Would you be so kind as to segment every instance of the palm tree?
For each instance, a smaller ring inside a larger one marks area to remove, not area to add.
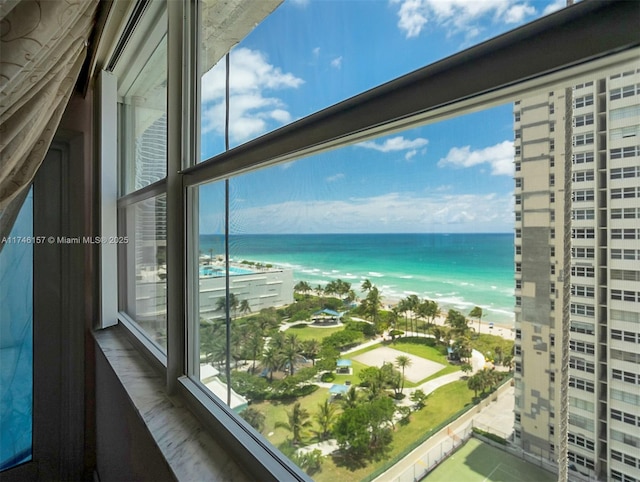
[[[401,355],[395,358],[396,364],[402,371],[402,375],[400,392],[402,395],[403,391],[405,382],[405,368],[411,366],[412,362],[411,358],[405,355]]]
[[[373,286],[369,279],[365,279],[362,283],[361,288],[363,292],[368,292]]]
[[[303,294],[305,294],[311,291],[311,286],[305,281],[299,281],[294,287],[294,291],[299,292]]]
[[[241,301],[239,307],[239,311],[244,315],[251,312],[252,311],[248,300],[245,299]]]
[[[331,427],[335,419],[336,411],[336,407],[330,404],[328,399],[325,399],[323,403],[318,404],[319,409],[315,416],[315,419],[320,429],[317,433],[319,439],[323,440],[327,439],[330,435],[331,431]]]
[[[411,313],[411,331],[416,334],[416,330],[414,327],[415,315],[420,302],[419,298],[414,294],[407,296],[407,305],[408,309]]]
[[[320,352],[321,346],[320,342],[316,339],[310,339],[302,342],[302,353],[308,358],[312,360],[313,367],[315,365],[315,360]]]
[[[237,297],[234,293],[229,293],[229,300],[228,298],[229,303],[228,304],[230,313],[232,313],[232,318],[235,318],[235,312],[239,306],[239,301]],[[227,301],[225,297],[222,297],[217,300],[216,305],[216,309],[226,311],[227,307]]]
[[[470,317],[479,319],[478,320],[478,334],[480,334],[481,324],[481,319],[483,315],[483,311],[481,307],[477,306],[476,306],[470,311],[469,315]]]
[[[474,398],[477,398],[479,389],[480,390],[484,390],[484,383],[479,374],[477,374],[468,378],[467,383],[467,385],[469,389],[474,391]]]
[[[277,421],[275,425],[276,428],[283,428],[291,432],[293,445],[299,445],[302,440],[304,429],[309,428],[312,424],[307,410],[301,407],[301,402],[296,402],[293,407],[292,411],[287,413],[288,422]]]
[[[374,324],[376,324],[378,316],[378,312],[381,305],[381,296],[379,291],[377,287],[373,286],[370,290],[366,298],[366,302],[367,310],[373,319]]]
[[[280,356],[277,350],[270,346],[263,352],[262,362],[264,366],[269,372],[269,378],[271,382],[273,379],[273,371],[277,370],[280,366],[281,362]]]
[[[241,412],[240,416],[252,426],[256,431],[261,432],[264,430],[265,424],[265,415],[260,412],[254,408],[248,407]]]
[[[358,405],[360,398],[358,392],[355,387],[356,386],[351,386],[347,392],[344,396],[342,400],[342,404],[343,410],[350,408],[354,408]]]

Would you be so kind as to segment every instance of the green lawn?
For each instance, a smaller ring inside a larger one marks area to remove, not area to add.
[[[259,411],[265,415],[265,428],[262,435],[274,445],[277,446],[291,436],[288,431],[282,428],[275,428],[275,424],[279,421],[283,422],[287,422],[287,412],[292,410],[293,405],[296,400],[292,400],[287,402],[273,401],[253,402],[251,407]],[[312,421],[315,414],[318,410],[318,404],[323,403],[329,396],[329,390],[325,388],[320,388],[312,394],[304,397],[300,397],[297,401],[300,401],[302,407],[307,409]]]
[[[439,425],[471,403],[473,392],[466,387],[466,381],[457,381],[438,389],[429,396],[426,407],[421,411],[413,413],[409,424],[403,426],[397,425],[393,437],[392,447],[389,455],[390,459],[402,452],[405,448],[414,443]],[[321,472],[314,474],[314,479],[318,482],[359,481],[377,469],[385,465],[385,460],[369,464],[363,468],[351,471],[345,467],[337,466],[331,457],[325,457]]]
[[[430,473],[422,480],[426,482],[448,482],[452,481],[461,482],[552,482],[557,479],[553,474],[499,449],[486,444],[475,438],[471,438],[467,443]]]
[[[334,333],[345,330],[343,326],[326,328],[322,327],[315,327],[307,325],[308,326],[292,326],[285,331],[286,335],[293,334],[297,335],[298,339],[302,341],[313,339],[320,341]]]
[[[508,340],[496,335],[485,334],[481,334],[476,338],[472,335],[471,342],[472,347],[482,353],[486,356],[490,353],[492,357],[495,356],[495,350],[496,346],[500,346],[504,355],[511,354],[513,349],[514,344],[514,340]]]

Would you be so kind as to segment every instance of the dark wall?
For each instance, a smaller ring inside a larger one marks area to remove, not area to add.
[[[123,387],[101,350],[96,346],[96,446],[97,472],[101,482],[116,481],[170,481],[175,480],[169,467],[145,425],[137,412]]]

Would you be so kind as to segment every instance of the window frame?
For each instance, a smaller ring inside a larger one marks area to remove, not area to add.
[[[167,353],[164,359],[118,308],[116,295],[124,268],[121,263],[114,268],[115,247],[101,247],[101,269],[102,311],[98,329],[119,323],[125,327],[140,349],[166,377],[166,390],[169,395],[179,395],[207,428],[215,433],[233,453],[252,461],[245,466],[263,480],[308,479],[293,463],[281,457],[254,434],[248,425],[186,375],[188,362],[194,355],[188,344],[194,313],[188,302],[188,293],[194,290],[188,259],[193,255],[190,240],[194,233],[194,199],[188,188],[252,170],[407,129],[413,125],[431,123],[509,101],[535,89],[543,88],[625,62],[634,57],[639,43],[632,27],[636,5],[620,2],[607,6],[594,2],[581,3],[547,16],[320,111],[196,165],[198,150],[197,121],[199,117],[197,98],[198,42],[196,1],[166,2],[168,19],[167,177],[146,189],[145,196],[165,192],[167,197],[167,247],[167,305]],[[98,135],[101,161],[101,236],[117,235],[117,209],[137,196],[135,192],[123,202],[117,198],[117,153],[112,140],[118,138],[114,75],[108,72],[100,74],[99,100],[100,118]],[[587,29],[602,42],[574,42]],[[132,4],[132,10],[143,4],[154,3],[141,0]],[[513,62],[513,58],[530,58],[532,62]],[[474,78],[478,81],[460,83],[460,78]],[[553,48],[559,44],[572,46],[568,49]],[[416,94],[425,91],[434,93],[428,97]]]

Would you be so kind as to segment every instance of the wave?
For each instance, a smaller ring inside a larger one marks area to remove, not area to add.
[[[384,274],[377,272],[372,271],[368,272],[368,274],[369,276],[379,278],[384,277]]]

